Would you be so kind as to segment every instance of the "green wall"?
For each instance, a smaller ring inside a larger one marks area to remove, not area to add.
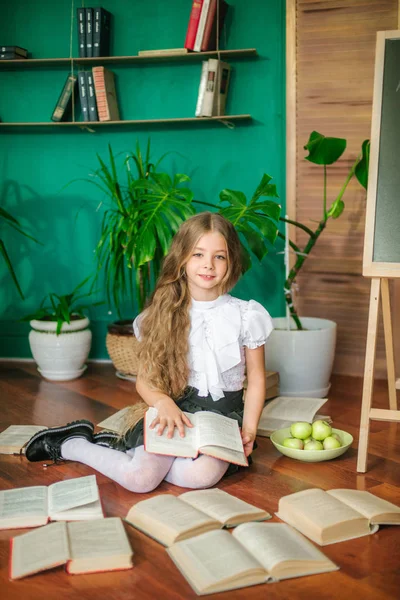
[[[44,245],[38,245],[18,235],[0,221],[0,237],[5,243],[26,298],[21,301],[2,260],[0,264],[0,357],[31,357],[27,337],[28,324],[19,322],[20,316],[34,311],[47,292],[67,293],[95,269],[93,252],[98,238],[103,207],[98,208],[103,196],[92,184],[82,181],[64,187],[73,180],[82,180],[97,168],[96,152],[106,159],[108,143],[118,153],[133,150],[137,139],[144,148],[150,136],[153,158],[172,151],[163,164],[165,169],[189,174],[196,200],[216,203],[221,190],[226,187],[252,195],[264,172],[273,176],[284,206],[285,152],[285,111],[284,88],[285,77],[284,36],[285,25],[284,4],[281,0],[227,0],[231,6],[227,24],[226,47],[230,49],[256,47],[260,58],[231,61],[233,70],[227,108],[228,114],[250,113],[254,119],[230,129],[222,125],[195,124],[147,125],[95,129],[94,133],[76,128],[16,128],[0,131],[0,206],[11,212]],[[147,64],[129,67],[113,65],[122,119],[194,117],[201,63]],[[192,0],[103,0],[102,6],[113,13],[112,55],[134,55],[141,49],[183,47]],[[25,46],[36,58],[69,56],[71,37],[71,0],[14,0],[0,5],[0,44]],[[0,71],[0,117],[2,121],[48,121],[68,71],[60,67]],[[254,259],[254,266],[235,288],[234,293],[244,299],[254,298],[264,304],[274,317],[284,313],[284,304],[282,295],[284,272],[282,256],[272,252],[259,264]],[[90,311],[94,340],[91,357],[107,358],[104,340],[107,323],[116,318],[115,310],[105,305]],[[76,25],[74,21],[72,33],[72,53],[77,56]],[[132,310],[126,305],[125,316],[131,316]],[[96,299],[105,298],[101,292]]]

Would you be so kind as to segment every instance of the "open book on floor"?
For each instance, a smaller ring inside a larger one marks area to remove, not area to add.
[[[247,523],[239,526],[231,534],[226,531],[213,531],[179,542],[168,548],[167,552],[177,567],[198,595],[213,593],[295,577],[333,571],[339,569],[334,563],[300,534],[287,525],[278,523]]]
[[[48,486],[36,486],[11,489],[0,491],[0,529],[9,529],[35,527],[46,524],[49,520],[56,521],[99,519],[104,518],[95,475],[70,479],[54,483]]]
[[[243,501],[222,490],[215,488],[187,492],[177,497],[169,494],[162,494],[139,502],[132,506],[126,517],[127,522],[166,546],[170,546],[176,542],[215,529],[219,529],[223,527],[234,527],[242,522],[268,520],[272,516],[267,512]]]
[[[324,545],[368,535],[376,532],[380,525],[400,525],[400,511],[399,507],[366,491],[346,489],[337,489],[326,491],[317,488],[313,488],[282,497],[279,501],[277,516],[320,545]]]
[[[113,414],[97,424],[97,426],[103,428],[104,430],[111,431],[118,433],[122,432],[126,423],[126,415],[130,410],[132,406],[128,406],[124,408]]]
[[[34,434],[44,429],[48,428],[44,426],[26,425],[12,425],[0,433],[0,454],[24,454],[24,447]]]
[[[144,439],[144,445],[147,452],[180,457],[188,457],[195,458],[200,454],[205,454],[229,462],[248,467],[248,462],[244,452],[238,422],[228,417],[208,411],[201,411],[194,414],[185,413],[193,424],[193,428],[185,427],[185,437],[181,438],[177,429],[175,428],[173,438],[167,438],[166,431],[160,436],[157,432],[158,425],[154,429],[150,429],[151,424],[157,415],[157,410],[151,406],[145,414]]]
[[[286,427],[290,427],[292,423],[302,421],[311,423],[318,418],[323,418],[326,420],[331,421],[330,417],[315,414],[327,401],[327,399],[316,398],[279,396],[273,400],[267,402],[262,412],[258,426],[257,435],[268,437],[275,431]]]
[[[54,523],[33,531],[15,537],[11,540],[10,579],[17,579],[64,564],[68,573],[73,574],[129,569],[132,567],[132,550],[124,528],[120,518],[115,517],[99,520],[70,523]]]

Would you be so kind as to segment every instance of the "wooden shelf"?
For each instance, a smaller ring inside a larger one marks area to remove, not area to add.
[[[98,121],[90,122],[77,121],[71,122],[10,122],[0,123],[0,128],[31,127],[59,127],[64,128],[73,127],[77,127],[89,129],[93,128],[109,126],[121,126],[130,125],[153,124],[184,123],[199,123],[197,124],[208,123],[225,122],[227,123],[236,121],[251,120],[252,118],[250,114],[243,114],[239,115],[228,115],[208,117],[195,117],[179,118],[157,119],[130,120],[114,121],[106,121],[102,122]]]
[[[217,51],[199,52],[193,52],[182,55],[174,55],[174,54],[154,56],[113,56],[90,58],[51,58],[37,59],[15,60],[0,60],[0,69],[12,68],[19,69],[39,68],[42,66],[70,66],[72,64],[80,66],[85,66],[101,64],[127,64],[132,65],[145,63],[170,62],[180,62],[192,61],[196,62],[210,58],[217,58],[218,54],[224,60],[229,58],[234,59],[257,57],[257,51],[254,47],[248,49],[222,50],[217,54]]]

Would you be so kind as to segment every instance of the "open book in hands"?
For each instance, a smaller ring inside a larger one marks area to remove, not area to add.
[[[287,525],[279,523],[246,523],[239,526],[231,533],[219,530],[210,532],[179,542],[168,548],[167,552],[177,567],[198,595],[224,591],[288,578],[337,570],[336,565],[300,534]]]
[[[324,545],[355,538],[374,533],[378,530],[380,524],[400,524],[400,508],[393,504],[366,491],[346,489],[337,489],[326,491],[317,488],[313,488],[282,497],[279,501],[277,516],[320,545]]]
[[[55,523],[13,538],[11,542],[10,573],[11,579],[18,579],[34,573],[65,564],[67,572],[72,574],[97,572],[132,568],[132,550],[120,518],[114,517],[99,520],[70,523]]]
[[[162,494],[139,502],[132,506],[126,517],[127,522],[166,546],[170,546],[176,542],[215,529],[219,529],[223,527],[233,527],[243,522],[267,520],[272,517],[269,513],[219,489],[215,488],[187,492],[177,497],[169,494]]]
[[[208,411],[200,411],[194,414],[185,413],[193,424],[193,428],[185,427],[185,437],[181,438],[176,427],[172,438],[168,438],[165,431],[162,436],[157,433],[158,426],[150,430],[151,424],[158,415],[156,408],[150,407],[145,414],[144,425],[144,447],[147,452],[171,456],[196,458],[200,454],[212,456],[221,460],[237,464],[241,466],[249,466],[245,455],[238,422],[228,417]]]
[[[302,421],[311,423],[318,418],[323,418],[326,420],[331,421],[330,417],[323,415],[315,415],[321,406],[327,402],[327,398],[322,399],[320,398],[294,397],[279,396],[273,400],[267,402],[262,412],[258,426],[257,435],[268,437],[275,431],[286,427],[290,427],[294,422]]]
[[[36,486],[12,489],[0,491],[0,529],[9,529],[34,527],[46,524],[49,520],[58,521],[96,519],[104,518],[95,475],[91,475],[53,483],[49,486]]]

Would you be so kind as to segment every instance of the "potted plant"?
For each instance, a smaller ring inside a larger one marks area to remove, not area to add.
[[[86,370],[86,363],[91,347],[92,334],[89,328],[90,321],[83,313],[90,306],[86,304],[81,304],[81,300],[95,293],[92,289],[86,293],[81,293],[82,289],[90,278],[86,278],[70,294],[60,295],[51,292],[44,297],[37,311],[22,318],[21,321],[29,321],[32,328],[29,334],[29,341],[32,354],[38,366],[38,371],[47,379],[54,381],[65,381],[77,378]],[[102,302],[91,303],[92,307],[103,303]]]
[[[327,224],[330,218],[335,219],[341,216],[344,208],[343,196],[350,181],[354,176],[366,190],[368,181],[369,141],[364,141],[359,156],[355,159],[337,196],[329,207],[327,197],[327,166],[336,163],[345,151],[346,139],[326,137],[314,131],[304,147],[310,154],[304,158],[314,164],[323,166],[322,216],[316,228],[312,229],[296,221],[280,217],[281,221],[294,225],[307,233],[308,240],[304,247],[300,247],[288,239],[287,242],[296,254],[295,263],[288,274],[284,286],[285,299],[287,308],[287,317],[273,319],[275,328],[266,344],[266,363],[269,369],[278,371],[280,375],[280,394],[290,396],[325,397],[328,393],[335,352],[336,336],[336,323],[326,319],[298,317],[293,295],[297,277]],[[286,235],[279,233],[280,237],[286,240]]]

